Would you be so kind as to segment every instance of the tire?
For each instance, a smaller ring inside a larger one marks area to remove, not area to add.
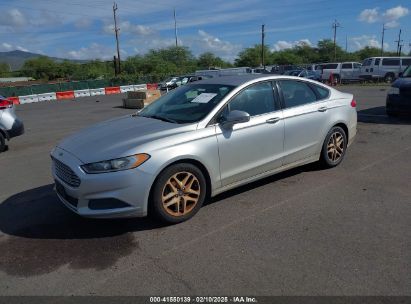
[[[179,223],[187,220],[194,216],[199,210],[203,204],[207,193],[205,177],[199,168],[189,163],[181,163],[172,165],[160,173],[154,184],[150,198],[150,207],[155,217],[164,222],[171,224]]]
[[[331,168],[339,165],[342,161],[345,155],[347,147],[347,136],[344,130],[338,126],[334,126],[328,133],[324,141],[321,153],[321,157],[320,160],[323,165],[327,168]],[[339,140],[342,139],[342,142]]]
[[[334,80],[336,84],[340,84],[340,75],[336,74],[332,77],[334,77]]]
[[[5,139],[2,133],[0,131],[0,153],[5,151],[6,149]]]
[[[387,83],[392,83],[394,81],[395,75],[391,73],[387,73],[384,78],[384,81]]]

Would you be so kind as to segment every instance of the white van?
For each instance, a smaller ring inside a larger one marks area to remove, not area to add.
[[[341,62],[339,63],[332,63],[318,64],[316,68],[321,71],[322,80],[325,81],[329,80],[331,73],[334,79],[337,83],[342,82],[358,81],[359,79],[361,64],[357,62]]]
[[[407,66],[411,65],[411,57],[370,57],[363,61],[360,74],[360,78],[366,80],[379,80],[383,79],[387,82],[391,82],[399,77],[399,73],[403,72]]]

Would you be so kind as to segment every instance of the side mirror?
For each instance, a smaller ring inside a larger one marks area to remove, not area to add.
[[[403,72],[400,72],[399,74],[399,78],[402,78],[403,76]]]
[[[235,110],[231,111],[227,114],[221,117],[220,122],[221,123],[225,126],[231,126],[235,124],[248,122],[250,119],[250,115],[246,112],[244,111]]]

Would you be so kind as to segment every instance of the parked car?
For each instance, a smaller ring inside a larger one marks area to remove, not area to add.
[[[405,70],[405,68],[411,65],[411,57],[370,57],[363,61],[360,73],[360,78],[364,80],[383,80],[389,83],[393,82],[397,77],[398,79],[399,74]]]
[[[6,140],[8,141],[12,138],[16,137],[24,133],[24,126],[21,120],[18,119],[15,113],[14,105],[12,101],[0,95],[0,152],[5,151],[6,147]]]
[[[160,90],[171,90],[176,88],[182,85],[184,85],[188,83],[197,81],[209,78],[209,76],[193,75],[183,75],[185,76],[174,77],[169,81],[168,82],[164,82],[165,85],[162,84],[160,87]]]
[[[303,69],[301,70],[293,70],[287,71],[283,74],[286,75],[300,77],[306,78],[318,81],[321,81],[321,76],[319,72],[318,71],[314,71]]]
[[[334,167],[341,163],[356,134],[357,116],[353,95],[341,92],[320,83],[308,79],[286,76],[267,76],[243,75],[212,78],[182,86],[163,96],[137,113],[97,124],[65,139],[52,150],[52,172],[60,200],[71,210],[83,216],[102,218],[144,216],[150,213],[169,223],[178,223],[191,218],[208,198],[228,190],[294,167],[320,160],[325,167]]]
[[[249,67],[237,67],[235,68],[216,69],[206,70],[199,70],[195,71],[195,75],[200,76],[218,77],[225,76],[231,76],[240,75],[251,74],[253,70]]]
[[[411,115],[411,65],[401,74],[400,72],[400,77],[393,83],[387,95],[386,102],[386,111],[387,115],[391,116],[395,116],[400,114],[404,114]]]
[[[158,86],[159,86],[160,90],[166,90],[170,88],[170,87],[174,85],[174,84],[178,79],[178,77],[176,76],[172,76],[161,82],[160,82]]]
[[[321,71],[321,80],[325,81],[329,80],[332,73],[334,79],[337,83],[342,82],[360,81],[360,73],[361,63],[355,62],[343,62],[341,63],[330,63],[318,65],[318,69],[322,70]]]

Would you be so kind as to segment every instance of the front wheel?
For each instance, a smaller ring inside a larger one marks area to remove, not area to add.
[[[203,174],[199,168],[189,163],[181,163],[170,166],[161,173],[155,182],[151,196],[151,206],[155,216],[162,221],[173,224],[182,222],[187,220],[194,216],[202,206],[206,196],[206,182]]]
[[[339,165],[342,161],[345,155],[347,144],[347,136],[344,130],[340,127],[336,126],[331,129],[328,133],[323,144],[321,155],[321,161],[324,166],[330,168]]]

